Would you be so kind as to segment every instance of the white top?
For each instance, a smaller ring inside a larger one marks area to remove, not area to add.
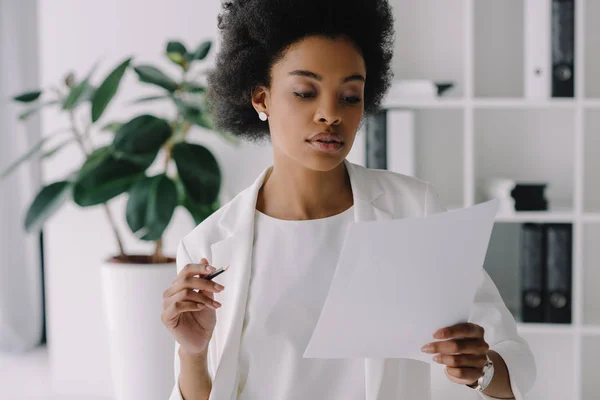
[[[238,400],[285,400],[328,399],[365,400],[365,368],[363,359],[349,360],[303,359],[303,355],[319,317],[332,281],[348,222],[355,220],[352,207],[342,213],[323,219],[295,221],[275,219],[256,210],[253,259],[248,301],[244,320],[240,356],[240,373],[238,391]]]

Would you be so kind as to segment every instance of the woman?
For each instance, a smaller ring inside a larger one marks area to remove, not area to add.
[[[351,221],[400,218],[444,211],[433,188],[424,181],[391,172],[366,169],[345,161],[365,115],[377,109],[390,83],[393,40],[393,17],[387,0],[227,0],[218,23],[224,37],[215,70],[209,75],[209,96],[217,128],[254,141],[267,138],[273,145],[274,165],[263,172],[255,183],[197,227],[181,241],[177,256],[178,276],[164,293],[163,321],[176,340],[175,369],[176,384],[171,399],[251,400],[336,399],[430,399],[430,364],[412,360],[332,360],[306,359],[302,356],[320,314],[334,272],[346,225]],[[423,349],[445,368],[446,379],[483,398],[520,398],[532,386],[535,374],[533,359],[526,343],[517,335],[515,323],[489,277],[483,272],[470,322],[432,333],[432,345]],[[231,267],[212,282],[201,278],[215,270],[212,265]],[[357,293],[357,301],[368,301],[369,293]]]

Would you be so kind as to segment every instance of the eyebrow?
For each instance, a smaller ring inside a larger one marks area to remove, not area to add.
[[[310,78],[314,79],[318,81],[322,81],[323,79],[321,76],[313,72],[305,70],[295,70],[289,73],[290,76],[301,76]],[[365,77],[358,73],[346,77],[342,81],[342,83],[346,83],[352,81],[360,81],[365,82]]]

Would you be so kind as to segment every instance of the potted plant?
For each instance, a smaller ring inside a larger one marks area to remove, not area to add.
[[[18,95],[13,100],[32,105],[18,117],[25,120],[44,107],[57,107],[69,117],[70,128],[44,137],[0,175],[5,177],[24,162],[35,157],[46,159],[57,155],[65,146],[76,145],[85,156],[85,160],[80,167],[59,181],[45,185],[33,200],[25,217],[25,229],[30,232],[38,231],[44,223],[69,198],[81,207],[103,207],[119,252],[107,258],[102,267],[103,298],[111,348],[112,372],[116,398],[126,400],[136,398],[165,399],[173,385],[172,363],[173,341],[160,322],[161,294],[176,275],[174,255],[163,254],[162,237],[177,207],[184,207],[198,224],[218,209],[221,186],[221,171],[216,159],[209,149],[188,140],[188,133],[194,126],[212,129],[205,85],[190,76],[190,72],[206,58],[211,48],[211,41],[204,41],[191,53],[182,42],[168,41],[165,54],[181,71],[180,79],[173,79],[156,67],[144,64],[133,66],[131,56],[120,63],[95,87],[92,82],[95,67],[80,81],[70,72],[60,85],[43,92],[39,90]],[[125,122],[106,123],[102,117],[118,90],[122,80],[128,70],[133,70],[141,83],[152,85],[160,90],[156,95],[139,99],[134,102],[169,101],[176,111],[170,120],[150,114],[138,115]],[[128,226],[139,240],[154,242],[154,254],[131,254],[126,251],[117,225],[108,204],[114,197],[128,195],[125,213]],[[115,135],[107,146],[94,146],[92,136],[101,132],[109,132]],[[86,120],[85,126],[80,126],[76,117],[82,111]],[[234,139],[229,135],[223,134],[229,141]]]

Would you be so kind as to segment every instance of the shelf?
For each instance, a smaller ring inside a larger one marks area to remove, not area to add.
[[[585,212],[600,213],[600,160],[598,156],[600,153],[600,109],[584,111],[584,130],[583,169],[583,197],[584,203],[583,208]]]
[[[587,336],[600,336],[600,325],[584,325],[584,326],[580,328],[581,333]]]
[[[584,34],[585,40],[583,40],[584,48],[584,56],[582,61],[584,74],[584,90],[586,98],[600,98],[600,78],[597,71],[600,71],[600,54],[598,50],[600,47],[600,25],[596,22],[600,13],[600,2],[596,0],[585,0],[583,22]]]
[[[567,211],[541,211],[537,212],[516,212],[512,214],[500,214],[496,216],[496,222],[515,223],[537,222],[542,223],[574,223],[576,219],[574,213]]]
[[[464,149],[463,141],[464,121],[463,112],[459,110],[445,109],[439,110],[426,109],[414,111],[416,177],[431,183],[436,189],[443,203],[450,205],[464,204],[464,182],[463,171]]]
[[[589,109],[600,109],[600,100],[584,100],[583,102],[583,106]]]
[[[583,218],[583,222],[588,223],[600,223],[600,213],[584,213]]]
[[[600,337],[584,337],[582,341],[581,356],[581,364],[582,400],[596,400],[600,391],[600,381],[598,378],[598,361],[600,358]]]
[[[547,99],[533,100],[522,98],[477,98],[473,100],[473,106],[477,108],[486,109],[493,109],[497,108],[502,109],[509,109],[513,108],[518,109],[549,109],[556,108],[573,109],[577,106],[577,102],[575,100],[563,99]]]
[[[466,103],[463,99],[447,98],[442,97],[440,98],[425,98],[421,99],[417,98],[411,99],[397,100],[385,99],[383,103],[383,108],[388,109],[437,109],[441,108],[458,109],[465,107]]]
[[[583,320],[584,326],[600,326],[600,291],[598,291],[598,285],[600,282],[600,249],[598,245],[600,242],[600,225],[596,224],[584,224],[583,229],[582,243],[583,279]]]
[[[557,324],[535,323],[518,323],[517,325],[518,333],[523,334],[574,334],[576,330],[574,326],[569,324]]]
[[[513,1],[483,0],[473,0],[473,53],[474,93],[476,97],[512,98],[517,97],[522,97],[524,92],[524,31],[523,0]]]
[[[466,61],[466,42],[464,38],[465,27],[468,23],[464,10],[461,6],[465,4],[463,0],[444,1],[434,0],[420,0],[418,1],[401,1],[392,2],[395,24],[394,57],[392,61],[392,69],[396,79],[424,79],[436,81],[454,82],[455,86],[448,91],[447,95],[453,97],[464,97]]]
[[[548,184],[546,195],[550,209],[555,210],[557,205],[574,209],[574,187],[575,141],[572,134],[575,129],[575,110],[567,109],[536,109],[532,110],[514,109],[479,109],[474,111],[474,165],[477,203],[487,197],[482,189],[488,179],[510,179],[520,182],[544,182]],[[550,216],[560,219],[574,219],[569,215]],[[531,214],[534,218],[545,218],[545,215],[539,216]]]
[[[579,357],[576,356],[574,342],[574,335],[569,331],[563,332],[557,331],[551,335],[546,332],[528,332],[523,334],[523,338],[527,341],[532,352],[536,363],[537,376],[536,383],[532,389],[526,396],[527,399],[536,400],[546,399],[555,400],[578,399],[574,394],[579,383],[578,378],[575,373],[568,373],[575,370],[578,363]]]

